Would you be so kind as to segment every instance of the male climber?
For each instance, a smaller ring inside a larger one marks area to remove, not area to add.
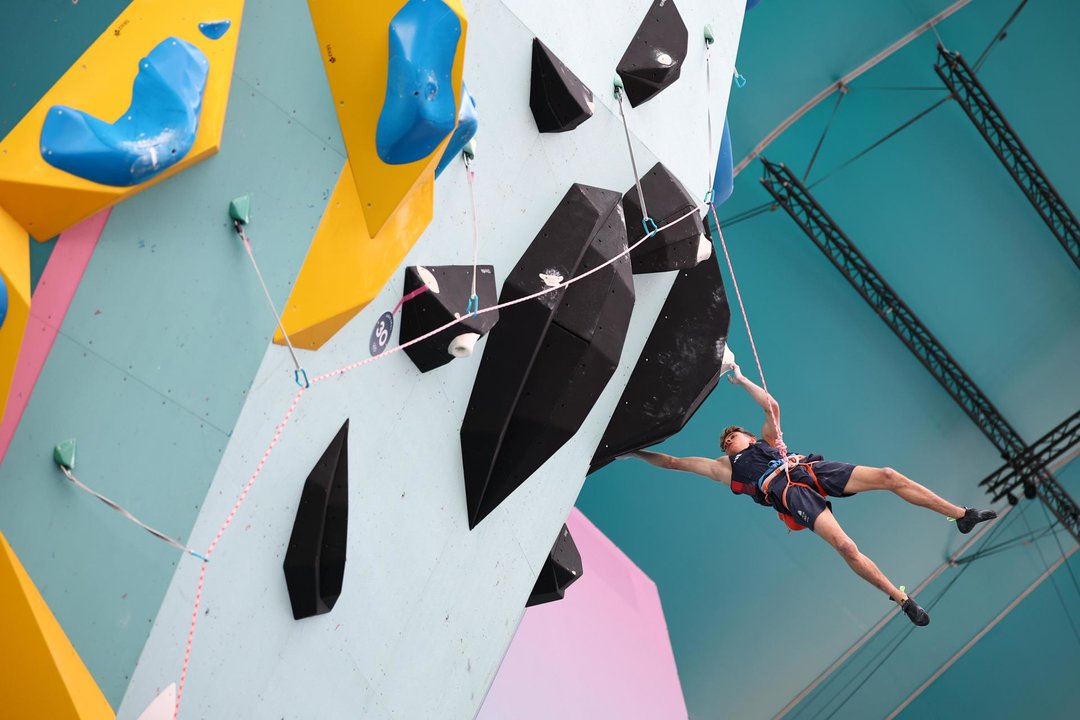
[[[767,392],[743,375],[738,366],[733,364],[729,382],[742,386],[765,412],[762,441],[738,425],[725,428],[720,437],[720,445],[726,455],[717,459],[698,457],[677,457],[650,451],[637,451],[632,454],[658,467],[692,472],[728,485],[733,493],[749,495],[756,503],[774,508],[792,529],[809,528],[835,548],[855,573],[885,593],[896,602],[915,625],[926,626],[930,616],[916,601],[891,583],[871,559],[862,553],[837,522],[825,497],[846,497],[862,491],[883,489],[891,491],[910,503],[933,510],[955,520],[960,533],[969,533],[976,524],[998,517],[995,511],[958,507],[893,469],[859,466],[798,455],[788,455],[786,466],[779,448],[779,406]]]

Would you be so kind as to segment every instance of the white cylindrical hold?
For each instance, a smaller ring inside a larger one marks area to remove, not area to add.
[[[437,294],[440,292],[439,286],[437,281],[433,274],[426,268],[422,266],[417,266],[417,273],[421,279],[425,284],[430,292]]]
[[[713,246],[710,240],[703,234],[699,236],[699,241],[697,251],[697,263],[700,263],[710,258],[713,252]]]
[[[448,352],[456,358],[461,358],[468,357],[472,355],[476,342],[482,337],[477,333],[470,333],[472,332],[459,335],[454,338],[449,345]]]

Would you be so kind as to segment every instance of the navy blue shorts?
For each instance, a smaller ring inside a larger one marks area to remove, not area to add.
[[[792,480],[796,483],[804,483],[810,487],[793,484],[787,492],[787,510],[797,523],[813,530],[816,519],[827,508],[831,509],[831,504],[822,497],[814,488],[813,481],[804,470],[800,469],[792,474]],[[848,497],[853,494],[844,491],[855,465],[841,462],[821,460],[813,464],[813,469],[821,486],[830,497]],[[784,489],[788,483],[786,476],[782,474],[769,486],[768,495],[774,507],[781,512],[786,512],[782,501]]]

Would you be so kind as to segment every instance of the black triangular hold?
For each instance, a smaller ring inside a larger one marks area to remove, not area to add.
[[[687,56],[688,32],[673,0],[654,0],[650,8],[617,66],[617,71],[624,84],[626,96],[632,106],[638,106],[675,82],[680,76],[682,64]]]
[[[484,336],[498,322],[499,310],[472,315],[468,311],[470,297],[472,293],[472,276],[473,266],[464,266],[423,266],[437,280],[438,292],[427,291],[406,302],[402,307],[400,342],[404,344],[436,329],[460,316],[460,322],[420,342],[405,348],[405,352],[421,372],[427,372],[451,362],[455,356],[463,358],[469,339],[461,336],[469,334]],[[478,265],[477,270],[476,290],[479,308],[490,308],[497,304],[496,283],[492,265]],[[425,284],[416,266],[406,267],[404,294],[411,293]],[[462,338],[463,342],[454,343],[455,338]]]
[[[730,319],[730,313],[718,260],[715,256],[693,268],[681,271],[671,289],[596,451],[589,472],[593,472],[619,456],[658,443],[681,430],[719,382]]]
[[[703,221],[696,211],[672,226],[650,237],[631,252],[632,269],[635,274],[670,271],[692,267],[698,264],[702,257],[712,253],[711,245],[706,237]],[[644,196],[647,210],[657,227],[662,227],[694,209],[697,203],[675,176],[661,163],[657,163],[640,180],[641,191]],[[637,242],[646,235],[636,184],[625,193],[623,201],[629,246]]]
[[[305,481],[283,567],[294,616],[296,620],[329,612],[341,594],[346,556],[348,513],[348,465],[347,442],[349,421],[346,420]]]
[[[591,92],[539,39],[534,38],[533,43],[530,106],[539,132],[565,132],[575,128],[593,115],[593,97]]]
[[[582,576],[583,570],[580,554],[566,525],[564,524],[538,576],[531,594],[526,603],[526,607],[563,599],[567,587]]]
[[[634,302],[634,293],[629,261],[624,257],[570,286],[502,310],[502,320],[489,334],[461,430],[462,456],[470,527],[474,527],[518,487],[577,431],[617,367]],[[576,184],[571,187],[506,280],[499,299],[500,304],[534,294],[552,284],[581,274],[626,251],[625,230],[617,192]]]

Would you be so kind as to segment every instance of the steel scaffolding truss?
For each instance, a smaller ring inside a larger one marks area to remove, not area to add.
[[[1080,443],[1080,409],[1038,440],[1031,444],[1017,465],[1007,463],[979,483],[996,501],[1002,498],[1029,479],[1027,470],[1045,469],[1067,454]]]
[[[793,173],[782,164],[772,163],[762,157],[765,172],[761,182],[765,188],[908,348],[924,365],[1000,452],[1007,465],[1035,485],[1040,497],[1080,542],[1080,509],[1043,465],[1028,462],[1037,456],[933,335],[921,322],[818,203]]]
[[[939,57],[934,69],[1039,214],[1080,269],[1080,225],[1068,206],[1050,183],[963,58],[957,53],[951,53],[938,45]]]

